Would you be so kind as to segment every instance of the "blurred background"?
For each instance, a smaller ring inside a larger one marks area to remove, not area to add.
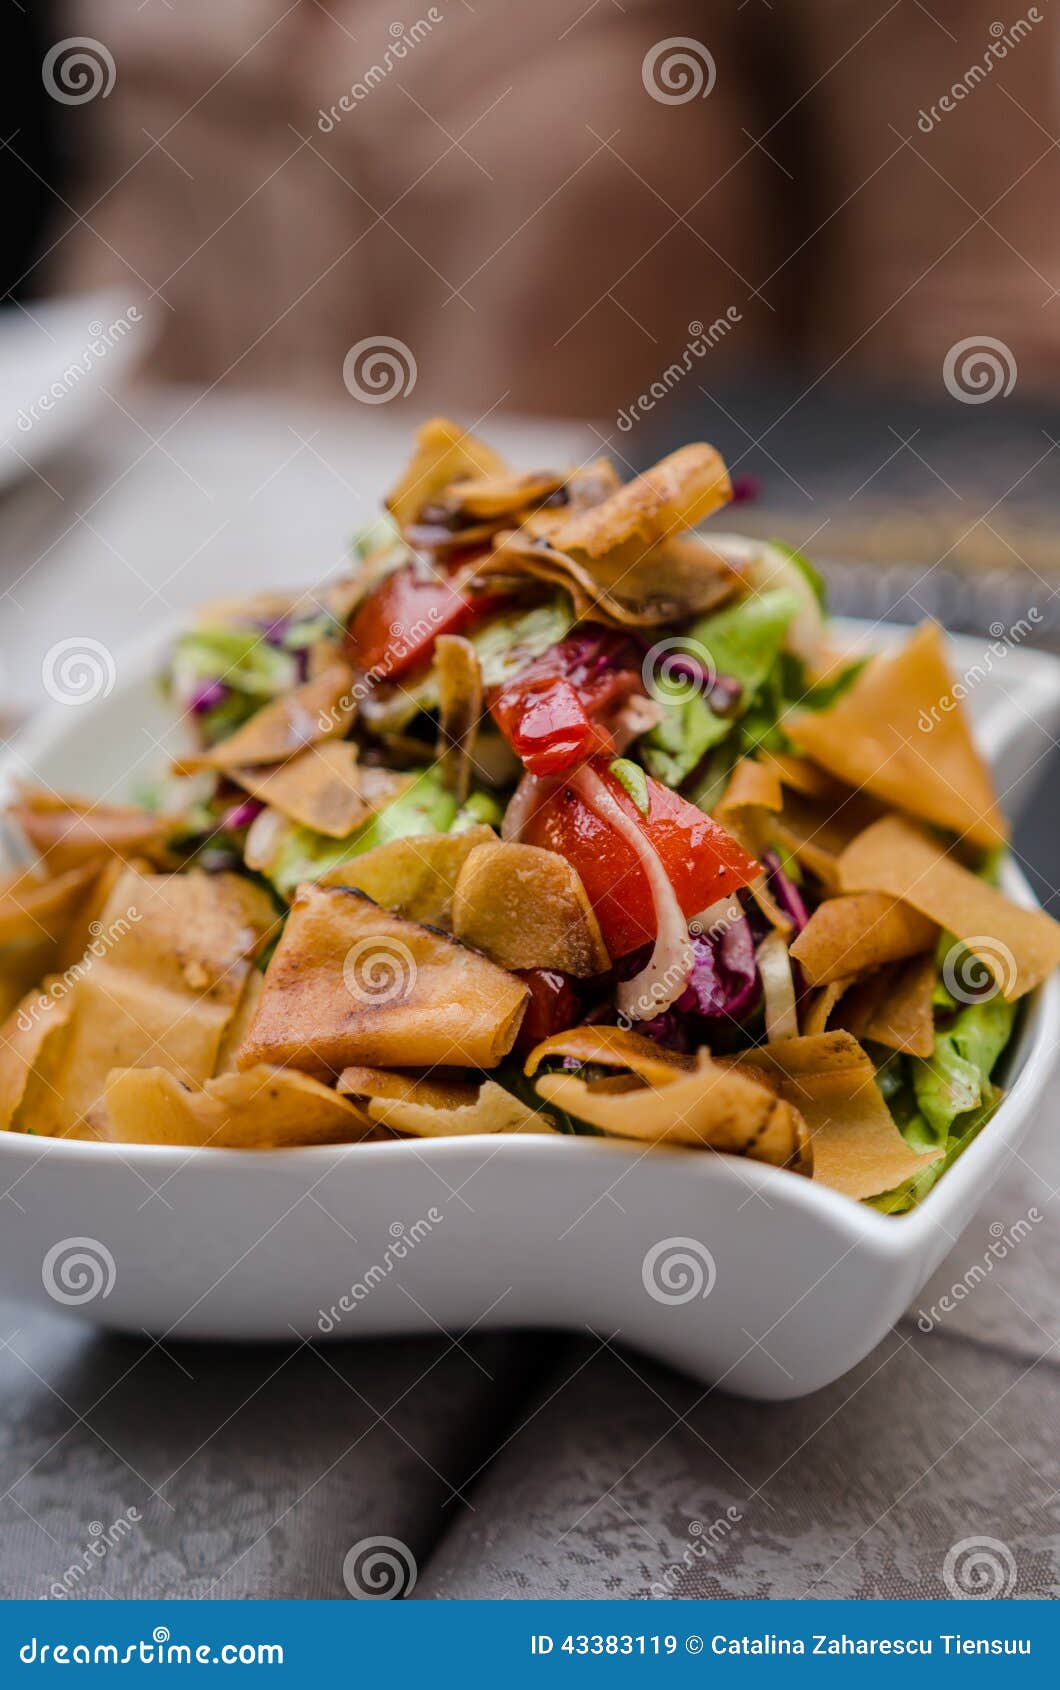
[[[731,463],[741,507],[726,524],[785,538],[823,561],[840,608],[910,620],[928,612],[978,632],[1031,617],[1033,639],[1057,643],[1060,291],[1057,26],[1049,4],[1001,13],[993,0],[535,0],[534,6],[455,0],[397,8],[392,0],[144,0],[4,5],[2,174],[6,230],[0,330],[0,469],[7,703],[35,704],[34,649],[13,618],[51,605],[60,578],[85,626],[123,635],[167,605],[182,606],[218,578],[311,576],[334,565],[422,417],[442,408],[522,451],[608,451],[632,470],[690,436],[714,440]]]

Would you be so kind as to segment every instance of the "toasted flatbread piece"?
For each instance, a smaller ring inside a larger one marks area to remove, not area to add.
[[[439,770],[446,787],[453,792],[461,805],[465,802],[470,788],[476,740],[483,716],[484,699],[481,667],[475,649],[468,640],[456,635],[441,635],[435,643],[435,662],[439,699],[439,729],[437,747]]]
[[[961,940],[988,966],[1007,1001],[1015,1000],[1041,983],[1060,963],[1060,925],[1041,910],[1023,908],[955,861],[921,828],[899,817],[888,817],[876,823],[853,842],[843,854],[839,866],[841,882],[848,891],[874,890],[899,898]]]
[[[35,1071],[42,1067],[47,1047],[56,1045],[69,1023],[73,1005],[69,993],[63,990],[61,981],[45,980],[40,987],[29,992],[11,1012],[0,1028],[0,1130],[17,1130],[25,1124],[19,1118],[20,1107]]]
[[[303,826],[332,838],[346,839],[360,824],[410,786],[414,777],[387,769],[360,765],[355,742],[332,740],[310,747],[278,766],[230,769],[230,778],[263,803]]]
[[[938,937],[939,928],[914,908],[882,893],[869,892],[826,899],[820,904],[790,948],[792,957],[800,964],[808,984],[816,986],[867,973],[889,963],[932,950]]]
[[[500,480],[508,477],[509,471],[503,459],[488,446],[447,418],[437,417],[426,422],[417,430],[414,454],[402,477],[386,498],[386,505],[402,529],[413,523],[424,506],[435,502],[452,482],[473,479]]]
[[[757,1049],[738,1060],[744,1073],[759,1071],[779,1081],[781,1094],[805,1119],[812,1145],[814,1180],[856,1199],[871,1197],[892,1189],[938,1159],[936,1151],[923,1156],[910,1149],[895,1124],[875,1080],[875,1070],[870,1058],[848,1031],[831,1031],[818,1035],[790,1039]]]
[[[605,972],[611,961],[598,922],[578,874],[564,858],[549,850],[513,842],[494,841],[480,845],[469,854],[459,874],[453,901],[453,931],[457,938],[481,951],[506,969],[552,969],[581,978]]]
[[[318,676],[263,706],[240,729],[204,753],[185,755],[176,761],[177,772],[194,773],[206,768],[230,774],[252,766],[281,764],[311,746],[345,735],[355,715],[354,676],[348,664],[333,663]]]
[[[286,926],[266,972],[265,990],[257,1017],[237,1059],[241,1069],[260,1063],[289,1065],[323,1077],[355,1064],[386,1067],[468,1066],[487,1069],[495,1065],[513,1044],[528,998],[526,986],[480,954],[433,929],[390,915],[361,893],[350,889],[303,884],[297,891]]]
[[[389,912],[418,923],[451,931],[453,898],[459,874],[468,856],[477,846],[496,840],[493,830],[483,823],[456,833],[417,835],[395,840],[373,848],[324,875],[317,883],[322,886],[343,886],[361,891]]]
[[[450,483],[440,502],[447,508],[468,518],[489,522],[515,517],[548,498],[564,485],[565,475],[550,471],[532,471],[498,476],[470,478]]]
[[[474,575],[514,586],[527,577],[561,588],[571,596],[578,618],[595,620],[617,628],[654,627],[708,612],[732,596],[741,582],[729,564],[696,537],[680,535],[648,545],[635,539],[594,561],[581,552],[560,552],[545,539],[534,541],[529,535],[534,519],[530,519],[519,531],[498,533],[493,552],[474,564]]]
[[[933,993],[936,981],[935,956],[930,953],[889,965],[855,986],[844,999],[836,1015],[836,1024],[852,1033],[861,1041],[866,1040],[923,1058],[931,1056],[934,1046]]]
[[[844,849],[880,815],[880,808],[874,799],[848,790],[840,801],[812,799],[796,791],[785,790],[783,809],[773,820],[771,831],[775,840],[821,882],[827,892],[839,892],[838,860]]]
[[[583,1025],[550,1036],[536,1046],[525,1062],[524,1071],[529,1076],[536,1074],[542,1062],[553,1057],[567,1057],[582,1063],[628,1070],[640,1080],[656,1086],[668,1084],[696,1068],[695,1057],[672,1051],[641,1034],[617,1026],[599,1025]]]
[[[165,1068],[113,1069],[106,1082],[103,1136],[110,1142],[199,1146],[229,1149],[273,1149],[354,1141],[374,1136],[373,1125],[364,1112],[330,1088],[297,1071],[264,1067],[229,1073],[205,1081],[201,1088],[190,1089]]]
[[[59,795],[43,789],[25,788],[5,813],[39,854],[47,873],[55,878],[111,855],[127,859],[142,856],[159,859],[172,825],[170,819],[135,806],[111,805],[72,795]]]
[[[988,847],[1004,841],[1009,829],[998,807],[990,774],[975,744],[947,662],[944,637],[936,623],[924,623],[895,651],[876,655],[828,710],[795,712],[785,720],[785,728],[796,747],[842,781],[871,792],[897,808],[953,832],[977,846]]]
[[[338,1082],[339,1091],[357,1096],[371,1119],[395,1131],[415,1136],[432,1137],[463,1136],[480,1133],[547,1133],[555,1131],[549,1116],[528,1106],[491,1079],[472,1083],[438,1075],[418,1076],[358,1066],[345,1069]]]
[[[593,561],[634,539],[648,545],[678,531],[693,528],[730,500],[733,491],[723,459],[712,446],[695,442],[678,449],[594,507],[572,514],[551,536],[556,551],[580,553]]]
[[[84,903],[100,871],[101,859],[97,860],[46,878],[33,869],[7,878],[0,885],[0,947],[46,941],[59,942]]]
[[[644,1142],[699,1146],[807,1171],[807,1133],[799,1111],[759,1077],[713,1061],[707,1051],[700,1051],[694,1069],[660,1085],[645,1085],[632,1079],[619,1090],[614,1080],[588,1081],[563,1073],[540,1074],[535,1087],[547,1106],[550,1102],[607,1133]]]

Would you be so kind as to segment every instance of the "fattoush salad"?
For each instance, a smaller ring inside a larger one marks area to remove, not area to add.
[[[1060,926],[998,889],[1008,830],[949,672],[942,631],[928,622],[876,655],[850,654],[829,626],[817,571],[790,548],[700,528],[732,495],[725,464],[712,446],[691,443],[626,483],[606,457],[571,469],[518,470],[450,420],[427,421],[379,522],[355,541],[350,569],[313,592],[252,595],[207,607],[176,641],[161,682],[183,724],[185,751],[134,804],[70,795],[25,781],[13,795],[4,824],[21,862],[0,891],[0,1126],[11,1131],[106,1141],[254,1149],[473,1134],[587,1135],[760,1160],[896,1213],[916,1203],[996,1111],[1022,999],[1060,962]]]

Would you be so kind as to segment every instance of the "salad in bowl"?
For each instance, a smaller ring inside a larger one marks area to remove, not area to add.
[[[0,1128],[45,1136],[248,1150],[474,1134],[592,1135],[763,1161],[893,1213],[913,1207],[993,1116],[1023,999],[1060,963],[1060,925],[998,889],[1008,831],[932,622],[878,655],[850,654],[830,626],[815,568],[792,549],[703,528],[732,495],[726,467],[712,446],[691,443],[626,483],[605,457],[572,469],[518,470],[452,421],[428,421],[379,522],[355,541],[351,569],[312,592],[257,594],[208,606],[177,638],[160,682],[186,730],[184,750],[132,804],[21,784],[5,816],[24,863],[0,889]]]

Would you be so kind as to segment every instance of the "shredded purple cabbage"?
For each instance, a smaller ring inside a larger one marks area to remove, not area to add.
[[[757,1005],[761,991],[755,956],[755,943],[749,918],[741,916],[718,933],[691,933],[694,961],[689,983],[676,1003],[666,1012],[636,1026],[638,1031],[673,1050],[692,1052],[701,1045],[715,1042],[721,1027],[743,1020]]]
[[[188,702],[188,708],[193,714],[204,715],[225,702],[230,695],[230,689],[222,680],[216,679],[204,682],[194,690]]]
[[[802,931],[809,919],[809,912],[800,891],[784,870],[777,853],[771,849],[763,853],[762,861],[767,873],[768,884],[779,906],[792,920],[796,935]]]
[[[265,807],[263,803],[253,798],[247,798],[224,813],[220,825],[224,832],[235,832],[249,826]]]

